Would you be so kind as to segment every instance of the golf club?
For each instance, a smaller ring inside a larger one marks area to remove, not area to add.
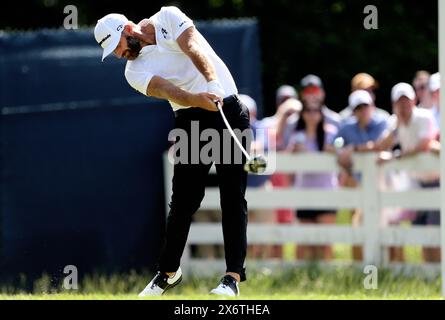
[[[229,131],[235,142],[246,157],[247,161],[244,166],[244,170],[251,173],[258,174],[262,173],[266,170],[267,162],[263,155],[256,155],[252,157],[249,154],[244,148],[233,131],[231,127],[226,118],[219,101],[216,101],[215,103],[221,115],[226,127]]]

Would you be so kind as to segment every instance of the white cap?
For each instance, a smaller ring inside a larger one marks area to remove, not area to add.
[[[357,106],[364,104],[365,105],[373,105],[374,103],[372,98],[369,92],[365,90],[356,90],[349,95],[349,105],[354,111]]]
[[[403,96],[404,96],[411,100],[415,100],[416,96],[415,92],[413,88],[410,84],[403,82],[397,84],[392,88],[391,93],[391,98],[392,102],[396,102],[397,101]]]
[[[321,80],[320,77],[317,76],[312,74],[309,74],[302,79],[300,83],[301,87],[305,88],[306,87],[311,86],[315,86],[321,88],[323,88],[323,85]]]
[[[242,103],[245,104],[249,111],[250,112],[257,112],[257,105],[254,99],[247,95],[243,94],[240,94],[238,95]]]
[[[99,20],[96,25],[94,31],[95,39],[102,47],[104,49],[102,57],[102,61],[111,53],[115,50],[120,40],[122,32],[126,23],[129,21],[124,15],[120,14],[109,14]]]
[[[294,87],[293,87],[289,85],[282,85],[277,89],[276,96],[276,102],[277,104],[281,103],[283,98],[286,97],[298,98],[298,96],[297,92]]]
[[[429,86],[429,90],[432,92],[436,91],[440,89],[440,76],[439,72],[432,74],[429,79],[428,86]]]

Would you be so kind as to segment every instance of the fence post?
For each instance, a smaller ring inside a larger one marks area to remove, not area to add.
[[[363,216],[364,244],[363,248],[364,256],[364,263],[367,265],[374,265],[379,266],[381,263],[381,251],[379,239],[380,210],[379,199],[378,174],[378,166],[376,162],[376,153],[363,154],[363,175],[362,184]]]
[[[440,104],[443,104],[445,95],[444,92],[444,86],[445,82],[443,77],[445,73],[445,39],[444,41],[445,33],[445,5],[442,1],[438,1],[439,12],[438,16],[439,24],[438,40],[439,44],[439,70],[441,75],[440,98]],[[445,297],[445,197],[441,197],[441,209],[440,213],[441,225],[441,273],[441,292],[443,297]],[[442,195],[444,191],[445,169],[445,155],[442,150],[440,157],[440,165],[441,179],[440,188]],[[442,110],[440,117],[440,134],[442,138],[445,136],[444,132],[445,128],[445,115]],[[441,145],[444,141],[442,139]]]

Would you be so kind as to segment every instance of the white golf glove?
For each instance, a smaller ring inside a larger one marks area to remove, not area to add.
[[[218,80],[213,80],[207,83],[207,92],[214,94],[218,96],[222,99],[224,99],[225,95],[225,92]]]

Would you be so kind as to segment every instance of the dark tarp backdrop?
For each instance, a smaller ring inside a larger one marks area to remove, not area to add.
[[[101,50],[96,43],[91,29],[74,30],[42,30],[33,32],[5,33],[0,36],[0,113],[1,235],[0,242],[1,248],[0,273],[7,278],[22,273],[31,278],[39,277],[43,271],[60,276],[65,265],[76,265],[80,275],[94,271],[111,272],[154,267],[160,247],[165,219],[165,208],[162,155],[169,145],[168,134],[174,124],[174,116],[167,102],[145,97],[131,88],[124,78],[124,61],[109,57],[101,64]],[[261,105],[260,62],[257,22],[253,18],[234,21],[198,22],[197,26],[231,70],[240,91],[252,95]]]

